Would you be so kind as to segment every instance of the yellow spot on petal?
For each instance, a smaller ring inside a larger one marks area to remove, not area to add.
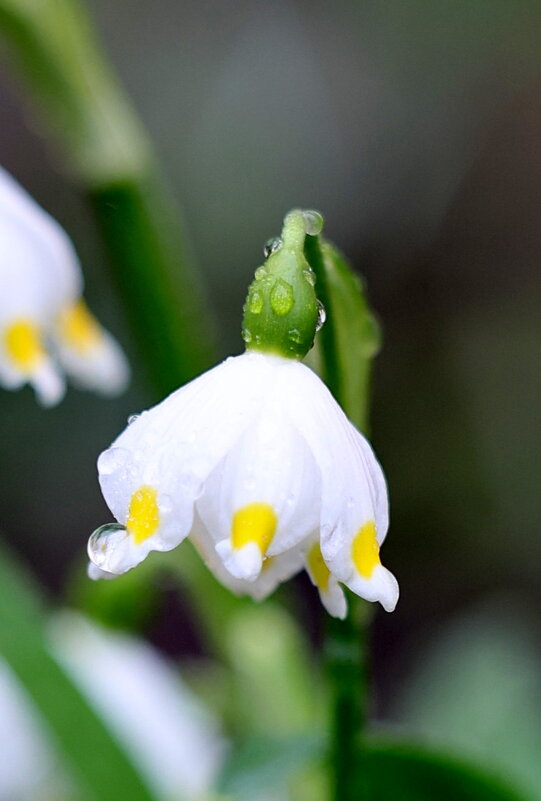
[[[322,591],[326,591],[328,587],[330,575],[330,571],[322,556],[320,546],[318,542],[315,542],[308,552],[307,557],[307,565],[311,576],[317,587]]]
[[[71,347],[83,354],[92,349],[102,339],[102,330],[98,322],[91,313],[83,300],[79,301],[66,308],[60,313],[58,322],[60,335]]]
[[[156,532],[159,524],[159,510],[157,502],[157,491],[153,488],[149,486],[143,486],[133,493],[130,503],[128,519],[126,525],[128,531],[137,545],[141,544],[145,540]]]
[[[376,538],[376,527],[374,521],[369,521],[360,528],[354,539],[352,544],[351,555],[352,560],[359,574],[365,578],[370,578],[376,566],[381,564],[379,556],[379,545]]]
[[[237,550],[250,543],[254,543],[259,547],[261,554],[265,554],[275,534],[278,522],[277,517],[271,505],[261,502],[253,502],[234,512],[232,523],[231,544]]]
[[[9,326],[4,333],[4,342],[8,357],[10,358],[21,371],[28,373],[33,371],[45,357],[45,351],[42,342],[40,333],[37,327],[30,320],[24,319],[20,319]]]

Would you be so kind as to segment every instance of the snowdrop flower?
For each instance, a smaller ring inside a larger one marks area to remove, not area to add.
[[[169,396],[162,403],[138,416],[98,459],[99,479],[104,497],[118,523],[100,527],[89,540],[90,574],[93,578],[126,572],[142,561],[151,550],[165,551],[174,548],[188,535],[218,579],[234,591],[263,599],[281,582],[305,567],[329,613],[342,618],[346,613],[345,586],[369,601],[378,601],[390,612],[397,602],[398,588],[395,578],[380,562],[379,549],[388,529],[388,500],[384,476],[368,442],[352,425],[319,377],[299,361],[312,345],[318,314],[313,275],[303,255],[306,219],[299,211],[287,216],[281,240],[272,247],[265,266],[257,271],[245,305],[244,337],[248,347],[243,355],[232,357]]]
[[[110,395],[121,392],[126,387],[129,371],[125,357],[117,342],[94,318],[82,300],[83,280],[81,269],[71,241],[63,230],[5,171],[0,168],[0,384],[9,389],[16,389],[27,383],[32,385],[40,402],[46,406],[54,405],[63,397],[65,387],[62,371],[66,372],[76,385]]]

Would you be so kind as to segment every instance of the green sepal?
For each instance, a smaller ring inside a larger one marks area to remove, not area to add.
[[[285,217],[281,238],[274,241],[264,265],[256,270],[254,279],[249,288],[245,304],[242,333],[247,349],[273,353],[289,358],[302,359],[312,347],[318,320],[318,304],[314,287],[315,276],[303,252],[306,229],[305,213],[295,209]]]

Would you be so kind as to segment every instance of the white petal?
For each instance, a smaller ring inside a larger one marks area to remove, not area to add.
[[[289,579],[300,571],[304,565],[304,551],[301,545],[277,556],[266,559],[263,568],[255,580],[250,581],[237,578],[232,575],[216,552],[214,541],[196,513],[190,538],[208,567],[217,579],[221,583],[237,595],[246,595],[258,601],[268,597],[277,587],[281,583]]]
[[[98,567],[91,560],[87,566],[87,574],[90,579],[94,581],[101,580],[108,580],[112,579],[117,578],[118,574],[114,573],[110,573]]]
[[[303,438],[287,419],[282,408],[288,401],[289,388],[283,381],[285,374],[280,368],[276,373],[274,382],[260,408],[257,421],[246,430],[238,442],[216,467],[205,483],[204,492],[197,502],[198,511],[206,527],[217,544],[216,548],[226,567],[238,579],[255,579],[261,569],[264,556],[276,556],[293,548],[307,537],[319,523],[320,474],[310,450]],[[240,548],[232,543],[235,516],[252,508],[258,509],[263,505],[275,515],[275,527],[269,544],[264,551],[252,541]]]
[[[347,601],[343,590],[336,578],[330,571],[323,559],[321,552],[318,532],[315,532],[306,543],[304,550],[306,570],[313,584],[318,590],[321,601],[330,615],[340,619],[345,619],[347,612]]]
[[[260,404],[273,380],[273,365],[263,355],[245,354],[227,360],[175,392],[154,408],[141,414],[98,459],[99,480],[107,504],[118,521],[126,525],[131,498],[142,486],[157,489],[160,508],[160,524],[156,533],[128,552],[125,568],[132,567],[144,558],[150,550],[168,550],[178,545],[191,529],[195,500],[202,490],[203,483],[211,471],[238,439],[257,413]]]
[[[2,261],[11,262],[12,271],[18,271],[22,263],[29,260],[20,258],[20,249],[25,248],[28,253],[33,253],[41,268],[41,303],[47,305],[49,314],[80,295],[83,287],[82,276],[78,259],[70,239],[60,225],[34,201],[30,195],[4,170],[0,167],[0,221],[0,228],[2,232],[3,252]],[[10,235],[6,236],[5,226],[9,225]],[[7,259],[6,246],[10,257]]]
[[[52,338],[58,360],[75,385],[85,389],[91,389],[106,396],[115,396],[122,393],[126,389],[130,375],[128,362],[120,346],[110,333],[99,325],[99,337],[82,348],[76,346],[70,342],[55,328]]]
[[[369,579],[364,578],[357,572],[353,572],[348,580],[345,582],[350,589],[358,595],[368,601],[374,602],[378,601],[387,612],[391,612],[395,609],[399,596],[399,588],[397,580],[391,572],[379,563],[374,569],[373,573]]]

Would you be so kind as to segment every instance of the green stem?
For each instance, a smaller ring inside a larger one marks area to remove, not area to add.
[[[213,358],[213,325],[191,258],[177,210],[161,185],[151,148],[129,103],[108,67],[83,8],[76,0],[0,0],[0,27],[13,48],[29,86],[59,142],[65,159],[93,205],[111,258],[111,265],[122,291],[136,337],[158,393],[163,394],[207,367]]]
[[[333,618],[328,618],[325,642],[325,655],[331,691],[329,767],[331,775],[331,798],[335,801],[363,801],[359,796],[360,783],[357,777],[368,715],[369,681],[369,643],[372,606],[348,592],[348,617],[343,621]],[[318,297],[327,310],[327,320],[318,335],[321,350],[322,376],[337,400],[351,419],[366,426],[369,390],[368,374],[363,397],[355,397],[355,404],[348,402],[347,375],[341,375],[338,337],[324,255],[319,237],[306,236],[305,254],[317,278],[316,288]]]

